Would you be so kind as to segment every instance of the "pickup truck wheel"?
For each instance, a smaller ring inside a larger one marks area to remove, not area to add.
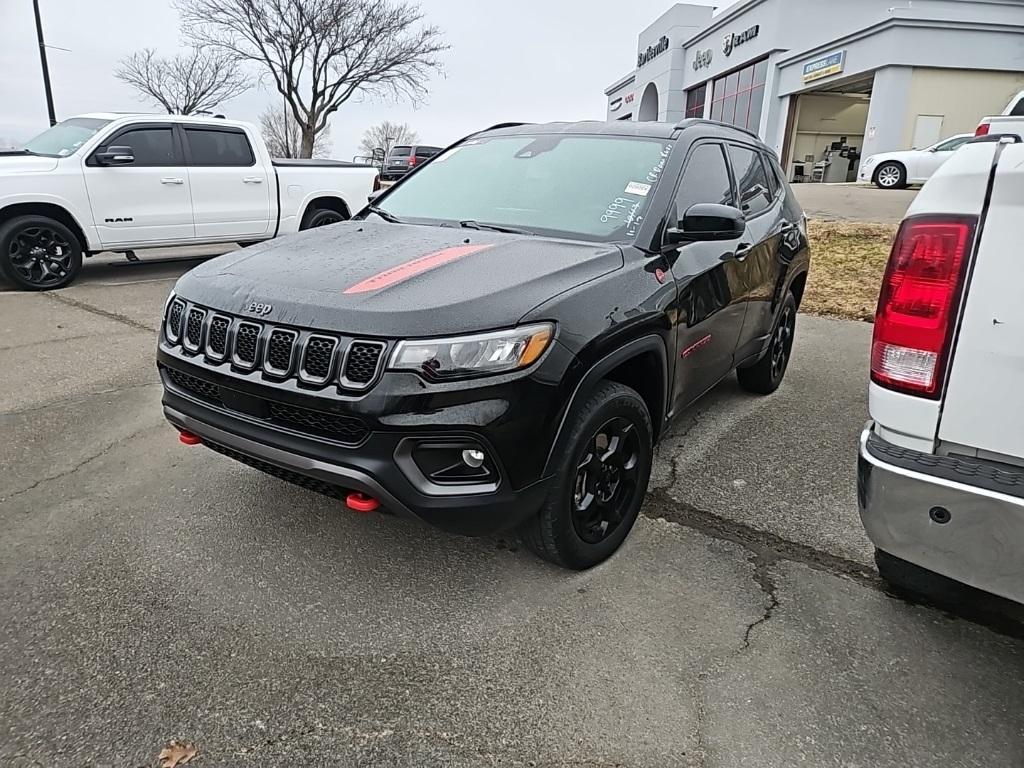
[[[337,211],[330,209],[314,208],[307,211],[304,216],[299,230],[305,230],[337,223],[346,220],[345,216]]]
[[[875,173],[874,179],[877,186],[883,189],[901,189],[907,186],[907,176],[906,169],[900,163],[892,162],[886,162],[879,166]]]
[[[790,360],[795,333],[795,325],[797,310],[795,298],[791,292],[787,292],[781,311],[772,335],[768,350],[764,356],[751,367],[738,369],[737,375],[740,386],[748,392],[765,395],[775,392],[782,382]]]
[[[610,557],[620,546],[635,523],[647,490],[652,464],[653,445],[651,420],[646,404],[637,392],[619,383],[603,382],[591,396],[569,416],[571,429],[566,461],[559,470],[546,500],[538,515],[524,526],[523,534],[526,545],[539,556],[558,565],[575,570],[590,568]]]
[[[62,223],[47,217],[30,215],[13,218],[0,226],[0,276],[24,290],[40,291],[61,288],[71,283],[81,269],[83,256],[82,246],[76,235]]]

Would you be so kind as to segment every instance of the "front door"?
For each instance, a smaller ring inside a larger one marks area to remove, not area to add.
[[[745,237],[734,241],[696,242],[682,245],[674,252],[667,254],[678,287],[677,340],[673,408],[677,411],[690,403],[725,376],[732,368],[736,346],[743,326],[745,307],[742,284]],[[687,209],[697,203],[715,203],[734,206],[736,199],[722,143],[706,142],[695,145],[687,158],[676,196],[677,217],[681,220]]]
[[[189,177],[180,148],[171,125],[155,123],[135,126],[115,131],[83,163],[83,173],[98,235],[104,247],[113,248],[135,244],[190,241],[195,235]],[[99,164],[96,154],[114,146],[131,147],[135,159],[130,165],[104,166]]]
[[[263,165],[258,162],[248,137],[242,128],[198,126],[183,126],[189,165],[197,238],[210,241],[263,236],[271,231],[271,190],[274,180]]]

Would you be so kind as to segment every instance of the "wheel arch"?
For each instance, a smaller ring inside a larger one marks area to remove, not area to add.
[[[658,440],[663,428],[667,406],[669,390],[668,358],[664,340],[660,335],[652,334],[628,342],[594,363],[580,379],[563,411],[562,418],[544,467],[544,477],[551,473],[553,463],[566,451],[571,427],[568,421],[575,405],[585,399],[601,381],[611,380],[633,388],[645,400],[651,417],[654,441]]]
[[[344,199],[336,195],[319,195],[309,200],[304,206],[298,219],[300,229],[306,217],[309,212],[315,209],[322,209],[333,210],[343,216],[346,220],[351,218],[352,214],[348,205]]]
[[[73,215],[65,208],[57,204],[37,202],[30,202],[26,203],[13,203],[0,209],[0,225],[18,216],[34,215],[43,216],[54,219],[70,229],[78,240],[84,255],[90,252],[89,242],[84,230]]]

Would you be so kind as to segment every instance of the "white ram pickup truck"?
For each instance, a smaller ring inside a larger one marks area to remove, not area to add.
[[[1009,101],[1001,115],[983,117],[976,130],[976,136],[1007,134],[1020,136],[1024,139],[1024,91],[1021,91]]]
[[[1024,301],[1021,294],[1024,271],[1020,245],[1024,206],[1024,145],[1012,137],[967,143],[924,185],[899,229],[882,285],[871,350],[870,423],[860,437],[858,497],[862,521],[874,546],[880,575],[900,590],[947,599],[965,584],[1024,604]]]
[[[224,243],[247,244],[346,219],[363,207],[380,182],[374,167],[327,160],[273,160],[257,130],[251,124],[215,118],[160,115],[87,114],[58,123],[19,149],[0,153],[0,276],[24,290],[46,290],[69,285],[81,268],[83,257],[102,251],[121,252],[134,261],[134,250],[155,247]]]

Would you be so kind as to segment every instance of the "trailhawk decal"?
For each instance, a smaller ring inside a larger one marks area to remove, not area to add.
[[[356,294],[377,291],[405,281],[411,278],[449,263],[493,247],[493,243],[450,247],[415,259],[388,269],[345,289],[344,294]]]

